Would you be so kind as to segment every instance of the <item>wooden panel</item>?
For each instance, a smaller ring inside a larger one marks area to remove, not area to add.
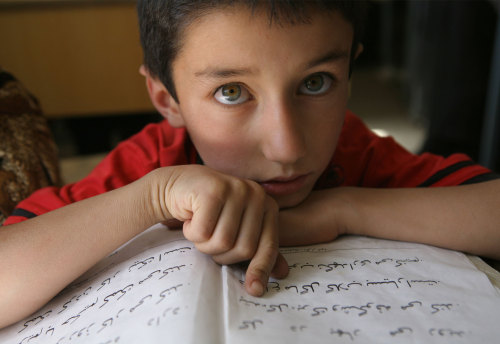
[[[147,95],[143,77],[137,72],[142,60],[137,24],[135,3],[108,4],[102,5],[28,6],[0,7],[0,65],[21,80],[40,100],[45,113],[49,117],[122,113],[154,110]]]

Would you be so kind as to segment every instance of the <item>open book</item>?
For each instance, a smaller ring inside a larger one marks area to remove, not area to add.
[[[287,279],[270,281],[265,296],[258,298],[249,296],[243,288],[244,270],[236,266],[219,266],[207,256],[197,251],[191,243],[183,238],[181,231],[172,231],[158,225],[140,235],[103,260],[64,290],[43,308],[28,318],[0,331],[0,343],[277,343],[498,343],[500,339],[500,294],[483,273],[476,269],[462,253],[421,245],[358,237],[343,237],[329,244],[281,249],[291,268]]]

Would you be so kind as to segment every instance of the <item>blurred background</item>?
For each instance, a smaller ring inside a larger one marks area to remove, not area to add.
[[[447,1],[371,0],[368,4],[363,53],[356,63],[352,79],[352,93],[348,106],[380,135],[391,135],[411,152],[428,151],[444,155],[462,152],[500,173],[500,27],[499,22],[500,0],[473,0]],[[148,98],[143,79],[138,73],[142,58],[139,42],[134,0],[60,0],[48,1],[0,0],[0,66],[15,75],[39,100],[48,119],[58,145],[64,179],[67,183],[82,178],[118,143],[138,131],[147,123],[160,120]]]

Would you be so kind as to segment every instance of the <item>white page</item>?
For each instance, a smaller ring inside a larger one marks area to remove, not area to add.
[[[254,343],[259,341],[281,343],[308,342],[384,343],[427,342],[490,343],[500,336],[497,324],[500,313],[500,297],[484,274],[480,272],[460,253],[420,245],[357,237],[346,237],[329,244],[282,250],[291,266],[290,277],[268,284],[269,291],[262,299],[247,295],[242,285],[243,271],[234,267],[222,269],[208,257],[196,251],[191,243],[183,239],[181,232],[171,231],[156,226],[135,239],[101,262],[67,288],[46,306],[27,319],[0,331],[0,343],[225,343]]]
[[[289,277],[268,284],[268,293],[262,298],[250,297],[239,287],[244,277],[242,270],[231,268],[225,268],[228,299],[228,305],[226,317],[228,322],[227,337],[229,343],[255,343],[258,337],[274,343],[471,343],[498,343],[500,336],[500,295],[483,273],[476,269],[462,253],[422,245],[358,237],[344,237],[330,244],[311,247],[283,249],[284,255],[291,267]]]
[[[181,231],[170,231],[161,226],[155,226],[132,241],[98,264],[64,290],[47,305],[31,316],[20,322],[0,331],[0,343],[141,343],[199,343],[198,333],[203,333],[217,342],[224,340],[218,337],[224,332],[219,327],[223,322],[215,316],[205,317],[215,309],[222,309],[220,293],[221,289],[220,267],[207,256],[198,252],[190,242],[184,239]],[[206,313],[201,312],[204,308]]]

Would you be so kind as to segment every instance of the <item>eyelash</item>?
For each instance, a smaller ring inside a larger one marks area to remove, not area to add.
[[[213,93],[212,97],[221,105],[228,107],[233,107],[237,105],[240,105],[244,103],[249,100],[253,99],[252,95],[248,89],[247,87],[242,84],[238,83],[228,83],[218,87]],[[240,95],[238,97],[242,95],[247,98],[242,101],[243,102],[227,103],[218,100],[216,96],[220,92],[222,92],[223,87],[232,87],[230,86],[235,86],[239,88]]]
[[[253,99],[252,95],[246,86],[240,83],[234,82],[236,83],[227,83],[220,86],[216,88],[212,95],[212,96],[218,104],[224,107],[229,109],[233,108],[238,105],[241,105],[245,103],[249,100]],[[223,87],[227,87],[230,86],[236,86],[240,87],[242,91],[248,93],[248,99],[240,103],[224,103],[216,99],[217,93],[222,90]],[[337,80],[335,76],[330,73],[326,72],[318,72],[309,75],[300,83],[299,89],[305,85],[306,81],[310,79],[315,76],[321,76],[328,79],[328,88],[323,92],[319,94],[309,93],[298,93],[306,96],[321,96],[327,93],[335,82]]]
[[[306,86],[306,82],[316,76],[321,76],[325,79],[321,81],[323,82],[321,83],[326,82],[327,88],[323,92],[319,93],[308,93],[306,92],[298,93],[307,96],[322,96],[328,93],[337,79],[331,73],[325,72],[318,72],[312,74],[308,76],[304,79],[303,80],[299,87],[299,91],[302,87]],[[325,84],[320,85],[323,87],[324,85]]]

